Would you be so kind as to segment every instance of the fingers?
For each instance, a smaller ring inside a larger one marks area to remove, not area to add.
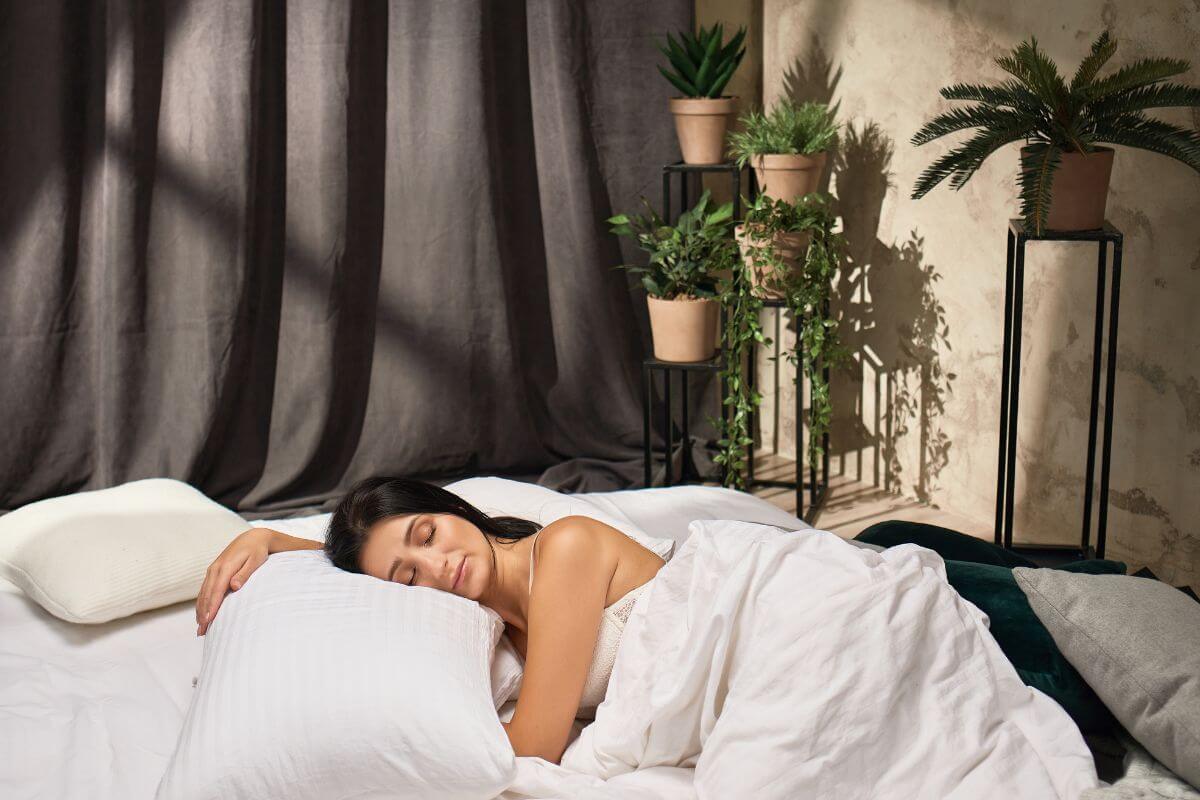
[[[198,635],[203,635],[216,613],[230,585],[230,578],[250,560],[247,554],[237,554],[226,560],[219,559],[210,566],[198,599]]]
[[[234,591],[238,590],[245,582],[253,571],[261,566],[261,562],[257,557],[249,556],[242,566],[232,577],[230,583],[230,589]]]

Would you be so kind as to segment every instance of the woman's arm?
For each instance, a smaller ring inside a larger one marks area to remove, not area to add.
[[[567,517],[545,528],[537,541],[538,561],[528,615],[527,652],[522,689],[511,721],[504,726],[517,756],[537,756],[556,764],[561,758],[577,712],[597,639],[608,587],[616,566],[615,557],[603,548],[601,538],[588,528],[603,523],[583,517]]]
[[[197,635],[204,635],[228,591],[236,591],[261,564],[273,553],[306,549],[322,549],[323,543],[291,536],[268,528],[251,528],[232,540],[208,568],[197,598],[196,609]]]

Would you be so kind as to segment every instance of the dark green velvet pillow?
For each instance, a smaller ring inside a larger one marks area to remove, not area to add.
[[[893,520],[888,520],[871,526],[853,538],[886,548],[897,544],[912,543],[938,552],[943,559],[1011,567],[1037,567],[1035,563],[1011,551],[997,546],[993,543],[946,528],[930,524]]]
[[[991,633],[1026,684],[1036,688],[1059,702],[1084,733],[1104,734],[1113,730],[1117,721],[1079,674],[1063,656],[1034,612],[1012,574],[1012,566],[1036,566],[1033,562],[984,540],[941,527],[919,523],[889,521],[873,525],[855,539],[886,547],[906,543],[914,543],[939,553],[945,561],[948,581],[963,597],[989,616]],[[1057,568],[1067,571],[1094,574],[1124,574],[1127,566],[1120,562],[1096,559],[1071,563]]]
[[[1009,567],[945,560],[948,581],[963,597],[988,615],[990,632],[1025,683],[1041,691],[1059,702],[1084,733],[1106,733],[1113,729],[1116,722],[1107,708],[1074,668],[1062,655],[1049,633],[1034,613],[1024,593],[1016,582]],[[1124,565],[1119,562],[1096,560],[1065,565],[1058,569],[1095,574],[1125,573]]]

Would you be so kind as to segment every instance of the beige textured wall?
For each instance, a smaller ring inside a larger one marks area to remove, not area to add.
[[[908,199],[915,177],[950,141],[914,148],[907,141],[926,119],[946,106],[937,89],[956,81],[994,81],[1000,74],[990,61],[1032,32],[1069,75],[1100,28],[1108,24],[1121,40],[1115,64],[1143,54],[1200,58],[1200,4],[1178,0],[1071,0],[1051,5],[1031,0],[997,3],[978,0],[763,0],[763,94],[768,104],[783,93],[836,101],[851,132],[829,176],[842,207],[851,260],[838,285],[845,338],[855,353],[855,364],[836,384],[835,470],[844,453],[846,471],[922,498],[977,521],[979,532],[992,527],[995,492],[1006,219],[1016,214],[1014,179],[1017,144],[1000,151],[959,193],[942,186],[919,202]],[[1126,234],[1108,535],[1110,556],[1148,565],[1168,581],[1200,584],[1200,183],[1197,174],[1162,156],[1121,148],[1116,159],[1107,216]],[[1095,249],[1085,245],[1043,243],[1030,248],[1027,259],[1018,459],[1016,532],[1018,541],[1077,542],[1080,527],[1095,296]],[[769,446],[778,423],[784,453],[791,429],[792,398],[785,393],[778,422],[768,392],[764,407],[764,439]],[[734,15],[751,4],[698,2],[705,16]],[[1183,110],[1168,117],[1200,127],[1200,115]],[[1188,78],[1200,84],[1200,62]]]

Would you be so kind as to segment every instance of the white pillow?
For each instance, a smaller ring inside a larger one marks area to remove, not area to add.
[[[230,800],[362,798],[494,798],[515,777],[515,756],[490,700],[489,658],[504,625],[497,614],[477,603],[443,591],[397,584],[336,569],[321,550],[273,554],[238,591],[227,596],[207,634],[201,672],[176,748],[156,794],[157,800]]]
[[[673,551],[675,543],[672,539],[652,536],[624,515],[589,501],[586,495],[565,494],[536,484],[490,476],[464,479],[442,487],[459,496],[490,516],[502,515],[519,517],[545,526],[566,516],[581,515],[596,519],[617,529],[666,560]]]
[[[197,597],[207,567],[233,538],[251,526],[239,516],[185,483],[167,479],[146,479],[103,490],[82,492],[32,503],[0,517],[0,576],[15,584],[50,613],[69,622],[101,623]]]

